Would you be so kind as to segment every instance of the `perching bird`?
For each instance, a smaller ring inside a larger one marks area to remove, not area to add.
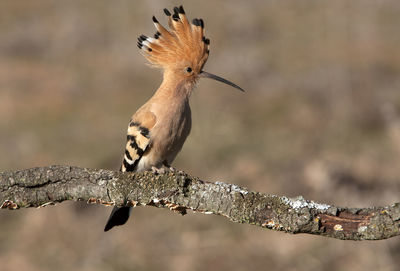
[[[126,148],[121,171],[132,171],[136,172],[148,170],[158,170],[169,168],[171,164],[182,147],[191,129],[191,112],[189,104],[189,98],[198,79],[204,77],[213,79],[227,84],[243,91],[239,86],[218,76],[202,71],[209,55],[209,39],[204,37],[204,23],[202,19],[195,19],[190,23],[185,14],[184,10],[181,6],[174,8],[173,15],[165,8],[164,12],[168,18],[169,30],[163,27],[153,15],[153,21],[157,31],[153,38],[142,35],[138,38],[138,46],[145,58],[154,66],[163,69],[163,82],[155,93],[132,117],[128,127]],[[126,224],[132,207],[114,207],[106,225],[104,231],[108,231],[114,226]]]

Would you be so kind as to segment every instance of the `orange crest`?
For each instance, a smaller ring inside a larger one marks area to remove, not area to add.
[[[192,23],[189,23],[182,6],[174,8],[174,15],[164,8],[164,12],[168,17],[169,30],[163,27],[153,15],[153,21],[157,30],[153,38],[142,35],[138,38],[138,46],[143,54],[149,62],[155,66],[167,69],[176,69],[185,66],[190,67],[195,73],[200,73],[209,55],[209,45],[210,41],[204,37],[204,23],[202,19],[193,19]]]

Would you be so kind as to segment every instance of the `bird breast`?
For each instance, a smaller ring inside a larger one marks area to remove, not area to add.
[[[151,144],[151,152],[158,164],[166,162],[171,165],[176,156],[182,148],[185,141],[191,130],[191,112],[188,99],[184,99],[180,101],[177,100],[161,104],[153,104],[151,109],[156,116],[156,124],[150,132]]]

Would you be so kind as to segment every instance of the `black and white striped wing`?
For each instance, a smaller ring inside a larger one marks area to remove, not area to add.
[[[150,140],[149,129],[143,126],[139,122],[131,121],[128,128],[127,140],[123,162],[121,168],[122,172],[128,171],[129,172],[138,170],[137,166],[140,160],[145,153],[148,148],[150,144]]]

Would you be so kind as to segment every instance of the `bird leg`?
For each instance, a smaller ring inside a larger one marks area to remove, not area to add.
[[[152,166],[151,170],[154,174],[158,175],[161,174],[165,174],[169,172],[175,172],[171,170],[171,167],[168,167],[164,165],[162,166],[158,168],[159,167]]]

